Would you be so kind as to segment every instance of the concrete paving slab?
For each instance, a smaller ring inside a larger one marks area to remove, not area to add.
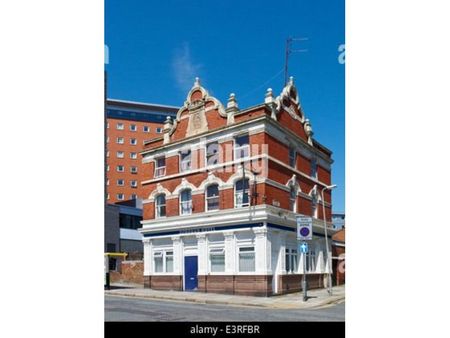
[[[317,289],[308,291],[308,295],[309,299],[304,303],[302,299],[302,293],[293,293],[284,295],[267,297],[258,297],[220,294],[197,292],[189,292],[165,290],[156,290],[143,288],[141,285],[119,284],[113,284],[110,290],[105,290],[105,294],[128,297],[132,297],[190,302],[208,304],[217,304],[237,306],[263,307],[277,309],[315,309],[340,303],[345,302],[345,286],[341,286],[333,287],[333,293],[330,297],[326,289]]]

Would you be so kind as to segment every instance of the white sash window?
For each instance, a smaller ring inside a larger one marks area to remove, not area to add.
[[[213,272],[224,272],[225,270],[225,252],[223,248],[219,248],[221,249],[210,249],[210,271]]]
[[[156,217],[162,217],[166,216],[166,199],[164,194],[163,194],[156,196]]]
[[[240,248],[239,249],[239,272],[254,272],[255,270],[255,254],[254,247],[242,247]]]
[[[165,157],[161,157],[161,158],[156,159],[155,170],[155,178],[158,177],[164,176],[166,168]]]
[[[180,214],[183,215],[188,215],[192,213],[192,196],[190,188],[185,190],[183,190],[180,195]]]
[[[209,211],[214,210],[218,210],[219,208],[219,189],[217,184],[214,184],[207,187],[206,204],[206,210]]]

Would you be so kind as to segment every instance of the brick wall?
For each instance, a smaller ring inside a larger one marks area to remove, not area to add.
[[[272,276],[270,275],[216,275],[198,275],[198,289],[203,292],[222,293],[253,296],[268,296],[272,295]]]
[[[119,270],[122,272],[114,271],[110,271],[110,280],[113,284],[114,282],[127,283],[131,283],[142,284],[144,283],[143,268],[143,260],[137,261],[124,261],[120,262],[121,266]]]
[[[278,122],[286,128],[290,130],[295,134],[304,140],[307,141],[307,137],[305,132],[304,129],[303,124],[299,123],[298,121],[293,119],[289,114],[283,110],[281,110],[277,117]],[[294,110],[298,111],[297,109]]]
[[[153,289],[158,290],[176,290],[180,291],[183,290],[182,281],[182,276],[177,275],[173,276],[167,276],[165,275],[157,276],[144,276],[144,287]]]
[[[281,275],[277,278],[279,278],[279,293],[289,293],[302,291],[302,281],[303,275],[299,274],[289,274],[287,275]],[[324,287],[324,274],[306,274],[307,286],[308,289],[315,289]]]

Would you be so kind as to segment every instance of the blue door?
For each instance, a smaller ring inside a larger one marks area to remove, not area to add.
[[[197,275],[198,271],[198,257],[196,256],[186,256],[184,261],[185,281],[185,290],[196,290],[198,286],[198,279]]]

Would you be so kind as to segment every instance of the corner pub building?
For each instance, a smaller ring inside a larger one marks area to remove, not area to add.
[[[328,263],[323,218],[326,217],[328,237],[334,234],[331,222],[331,192],[326,190],[321,194],[322,189],[331,184],[331,151],[314,140],[312,128],[301,107],[297,90],[292,77],[277,98],[269,87],[263,103],[246,109],[239,108],[234,94],[230,94],[226,108],[203,88],[198,77],[173,121],[169,116],[165,122],[162,136],[146,141],[141,155],[145,176],[141,184],[147,198],[143,202],[142,232],[144,248],[144,286],[148,288],[265,296],[300,291],[303,273],[307,274],[309,288],[326,287],[326,274],[331,268]],[[313,240],[309,243],[310,251],[306,257],[305,272],[296,237],[296,218],[299,214],[313,216]]]

